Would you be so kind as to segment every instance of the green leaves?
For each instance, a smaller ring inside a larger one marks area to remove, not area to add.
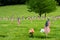
[[[40,13],[44,14],[42,13],[48,13],[56,9],[56,4],[55,0],[29,0],[28,5],[30,9],[31,10],[40,14]]]

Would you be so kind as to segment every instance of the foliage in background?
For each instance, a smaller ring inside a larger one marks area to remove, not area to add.
[[[60,5],[60,0],[54,0],[57,1],[58,5]]]
[[[49,13],[55,10],[56,8],[56,4],[55,0],[29,0],[27,3],[29,10],[33,11],[37,13],[39,13],[39,14],[41,18],[41,16],[44,12],[46,16],[46,13]]]
[[[25,4],[26,0],[0,0],[0,5],[6,5],[17,4]]]

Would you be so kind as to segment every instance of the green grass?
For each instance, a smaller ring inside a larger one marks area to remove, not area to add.
[[[25,5],[12,5],[14,6],[10,5],[12,6],[6,6],[0,7],[0,17],[9,17],[13,16],[16,17],[20,17],[24,16],[24,17],[28,16],[32,16],[35,15],[35,16],[39,14],[34,15],[36,14],[33,12],[28,12],[27,6]]]
[[[45,34],[40,32],[40,29],[45,27],[44,26],[46,20],[33,20],[32,24],[29,20],[22,20],[20,26],[18,26],[17,21],[14,21],[12,24],[10,21],[6,21],[2,20],[3,21],[0,21],[0,40],[46,40],[45,35]],[[60,29],[59,25],[60,27],[59,21],[60,23],[60,20],[58,20],[52,21],[51,19],[51,26],[50,27],[51,31],[48,36],[47,40],[60,40],[59,36],[60,38]],[[29,36],[29,32],[28,34],[30,28],[34,28],[35,32],[34,33],[34,38],[30,38]],[[6,37],[2,37],[1,35],[5,36]]]
[[[60,40],[60,19],[54,20],[55,19],[50,19],[51,21],[51,26],[50,27],[51,31],[48,36],[49,37],[45,38],[45,34],[40,32],[40,29],[45,27],[44,26],[46,20],[44,19],[45,20],[39,19],[41,20],[32,20],[32,24],[30,20],[21,20],[21,23],[18,27],[17,21],[18,20],[16,20],[12,22],[9,20],[5,21],[7,20],[0,20],[0,40]],[[20,17],[25,16],[23,17],[32,16],[38,16],[38,14],[35,14],[34,12],[30,12],[26,11],[28,10],[26,5],[16,5],[12,6],[6,6],[0,7],[0,17],[9,17],[9,18],[13,15],[15,17]],[[47,16],[56,16],[60,15],[60,7],[57,7],[57,10],[54,12],[47,14]],[[30,28],[34,28],[35,32],[34,33],[34,38],[30,38],[29,36],[29,32],[28,34]]]
[[[47,16],[59,16],[60,14],[60,6],[58,6],[56,10],[53,12],[47,14]]]
[[[38,14],[34,12],[28,12],[27,6],[25,5],[12,5],[10,6],[6,6],[0,7],[0,17],[9,17],[13,16],[16,17],[20,17],[25,16],[23,17],[32,16],[38,16]],[[49,13],[47,13],[47,16],[56,16],[60,15],[60,7],[58,6],[56,10],[56,11]],[[45,14],[41,15],[44,16],[44,15]]]

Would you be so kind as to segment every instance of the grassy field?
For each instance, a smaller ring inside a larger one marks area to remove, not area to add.
[[[34,13],[35,12],[28,12],[27,6],[25,5],[12,5],[10,6],[6,6],[0,7],[0,17],[5,17],[5,16],[9,17],[13,16],[16,17],[20,17],[25,16],[23,17],[29,16],[31,16],[36,15],[34,16],[39,15]]]
[[[39,15],[33,12],[28,12],[27,6],[25,5],[9,5],[11,6],[6,6],[0,7],[0,17],[9,17],[13,16],[16,17],[20,17],[25,16],[23,17],[32,16],[37,16]],[[47,14],[47,16],[56,16],[60,15],[60,7],[58,6],[56,10],[57,11],[52,12]],[[44,15],[45,14],[41,15],[44,16]]]
[[[51,30],[51,31],[48,36],[49,37],[45,38],[45,34],[40,32],[40,29],[43,28],[44,28],[44,26],[46,19],[42,20],[42,18],[39,20],[35,19],[37,20],[32,20],[32,24],[30,20],[21,20],[21,23],[18,27],[17,20],[15,20],[12,22],[9,20],[0,20],[0,40],[60,40],[60,19],[55,19],[57,20],[51,19],[50,18],[51,24],[50,28]],[[23,17],[32,16],[38,16],[38,14],[35,14],[34,12],[30,12],[26,11],[28,10],[26,5],[16,5],[12,6],[6,6],[0,7],[0,17],[9,17],[9,18],[13,15],[15,17],[20,17],[25,16]],[[48,16],[46,17],[51,16],[59,16],[60,14],[60,6],[59,8],[58,6],[56,11],[46,15]],[[35,32],[34,33],[34,38],[30,38],[29,36],[29,32],[28,34],[30,28],[34,28]]]

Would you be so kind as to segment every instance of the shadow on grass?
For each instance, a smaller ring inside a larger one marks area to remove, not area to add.
[[[18,25],[15,27],[26,28],[28,27],[26,26],[22,26]]]
[[[48,37],[44,36],[34,36],[29,38],[37,38],[46,39],[47,38],[48,39],[53,38],[55,37],[46,36]]]
[[[0,35],[0,37],[4,37],[3,38],[7,37],[7,35]]]
[[[52,38],[52,37],[40,36],[36,36],[34,37],[44,39],[47,38]]]

